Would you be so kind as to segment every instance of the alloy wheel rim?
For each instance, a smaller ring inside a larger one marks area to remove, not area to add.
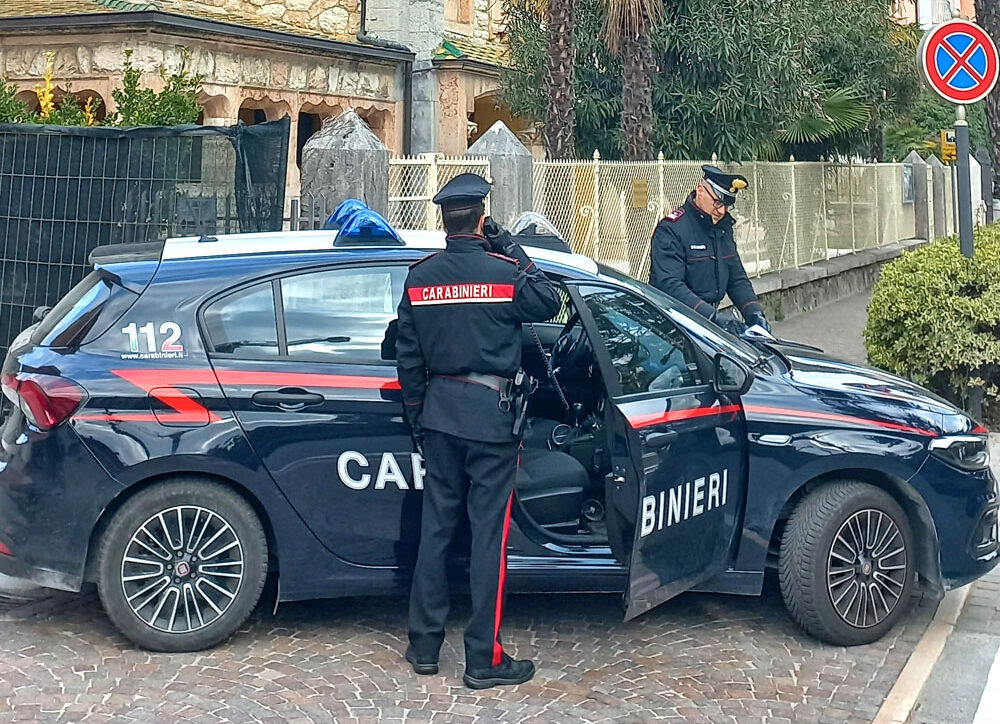
[[[220,514],[200,506],[183,505],[165,509],[151,516],[136,530],[126,547],[121,566],[121,583],[126,602],[134,614],[147,625],[157,630],[174,634],[190,633],[205,628],[225,614],[237,597],[243,583],[245,563],[242,545],[232,526]]]
[[[827,563],[827,579],[830,598],[840,618],[855,628],[869,628],[883,622],[898,605],[905,587],[907,568],[907,553],[901,531],[895,521],[885,512],[875,509],[864,509],[853,514],[844,522],[833,539]]]

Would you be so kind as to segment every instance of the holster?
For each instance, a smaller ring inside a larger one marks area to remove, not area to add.
[[[528,403],[530,396],[537,388],[537,380],[528,375],[524,371],[519,369],[512,383],[510,390],[510,404],[514,414],[514,420],[512,428],[513,437],[517,440],[522,439],[527,420]]]

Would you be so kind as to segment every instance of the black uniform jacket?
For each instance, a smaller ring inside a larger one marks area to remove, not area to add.
[[[555,287],[516,244],[511,252],[515,259],[488,252],[485,238],[469,235],[448,236],[446,249],[411,266],[398,312],[397,365],[408,420],[413,427],[433,430],[483,442],[512,442],[513,413],[499,410],[499,393],[489,387],[456,379],[470,372],[512,379],[521,365],[522,323],[548,320],[558,312],[561,302]]]
[[[707,317],[711,317],[726,293],[745,318],[762,310],[739,256],[733,234],[734,219],[727,213],[718,224],[713,225],[711,217],[698,209],[690,195],[685,204],[664,217],[654,231],[651,247],[650,283],[654,286]]]

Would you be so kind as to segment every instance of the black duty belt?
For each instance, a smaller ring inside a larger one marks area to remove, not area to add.
[[[437,377],[471,383],[487,387],[496,391],[503,396],[509,394],[513,383],[511,379],[498,376],[469,372],[457,375],[432,375]]]

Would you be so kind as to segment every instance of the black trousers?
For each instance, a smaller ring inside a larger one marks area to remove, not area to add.
[[[449,609],[446,553],[455,531],[464,514],[463,506],[466,502],[471,531],[470,585],[472,612],[464,636],[466,668],[480,668],[499,665],[503,651],[500,641],[504,580],[506,573],[506,546],[518,454],[517,442],[493,443],[471,441],[448,434],[428,430],[425,434],[425,469],[421,538],[410,597],[409,636],[412,649],[420,660],[436,660],[445,634],[445,624]]]

